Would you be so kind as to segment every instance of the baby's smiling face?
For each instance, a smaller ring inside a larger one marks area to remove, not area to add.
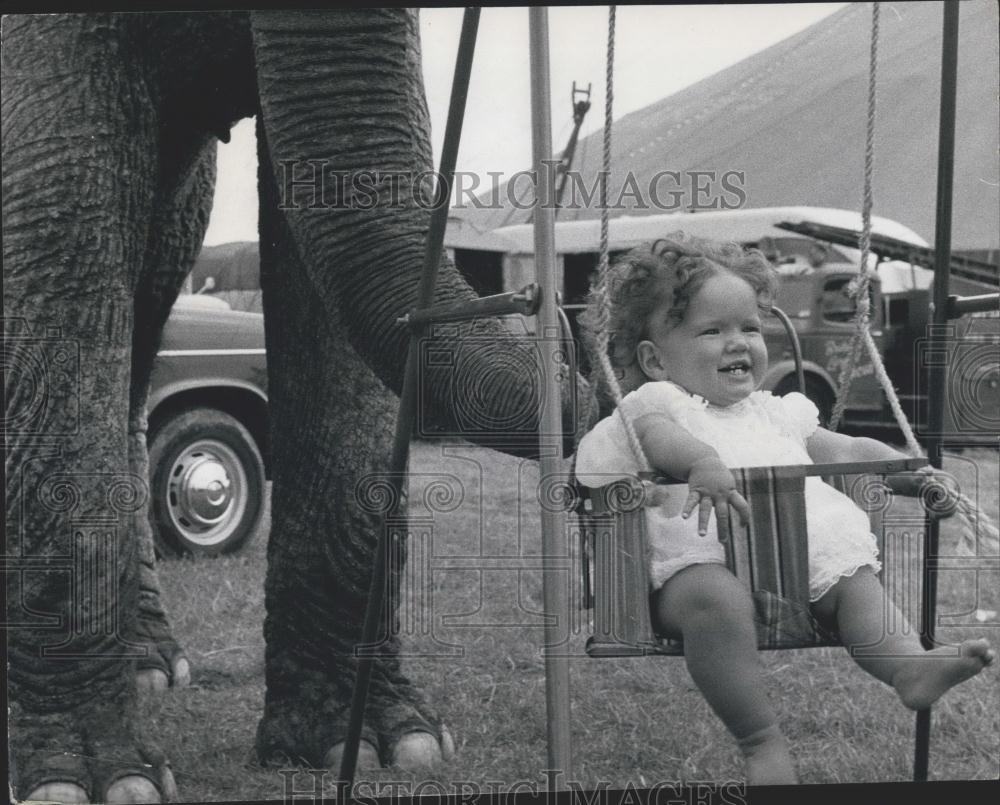
[[[648,324],[649,339],[640,343],[637,348],[638,363],[647,376],[654,380],[669,380],[717,406],[727,406],[745,398],[760,386],[767,368],[767,352],[761,330],[760,312],[756,292],[746,281],[728,272],[721,272],[709,278],[689,302],[682,323],[674,325],[668,320],[665,309],[656,311]]]

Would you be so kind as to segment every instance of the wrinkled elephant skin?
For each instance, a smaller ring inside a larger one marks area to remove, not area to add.
[[[308,173],[317,164],[345,176],[367,171],[417,174],[432,167],[416,13],[403,9],[328,12],[7,16],[2,20],[3,239],[6,376],[7,553],[25,564],[8,576],[10,728],[16,794],[125,802],[175,796],[169,765],[136,717],[138,692],[185,684],[192,671],[170,632],[157,585],[148,514],[145,401],[163,322],[204,240],[214,189],[216,144],[239,118],[257,115],[261,198],[261,271],[269,370],[273,487],[266,587],[266,702],[256,735],[260,761],[321,764],[343,739],[380,512],[358,498],[366,478],[386,472],[408,335],[396,319],[414,306],[429,214],[410,195],[367,209],[318,197]],[[536,418],[510,414],[536,410],[539,391],[528,344],[507,338],[498,321],[476,324],[477,350],[465,383],[445,366],[426,371],[423,403],[454,431],[472,406],[477,412],[467,438],[524,456],[537,452]],[[396,637],[390,634],[375,665],[364,733],[368,762],[426,765],[454,750],[437,713],[401,671]],[[441,269],[436,302],[464,300],[473,294],[447,260]],[[434,349],[461,351],[472,325],[439,336]],[[567,410],[568,432],[587,418]],[[395,621],[396,598],[386,608]]]

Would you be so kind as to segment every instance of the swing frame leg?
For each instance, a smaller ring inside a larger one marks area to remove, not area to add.
[[[931,709],[917,711],[916,720],[914,766],[913,778],[915,782],[926,782],[928,778],[929,764],[929,753],[931,718]]]
[[[557,378],[559,344],[552,337],[560,332],[556,300],[556,260],[553,201],[555,192],[553,171],[545,170],[544,162],[551,156],[551,108],[548,17],[546,7],[533,6],[529,10],[529,29],[533,163],[538,179],[534,213],[534,240],[536,259],[536,282],[541,290],[541,306],[536,319],[539,354],[544,385],[539,414],[539,464],[540,484],[561,475],[561,436],[562,426],[560,387]],[[547,775],[554,790],[566,788],[565,780],[571,776],[570,687],[568,659],[560,648],[568,633],[570,611],[568,589],[558,571],[546,568],[543,574],[543,595],[546,618],[544,640],[547,728]],[[541,518],[544,557],[549,558],[564,554],[566,549],[565,511],[542,505]]]
[[[935,258],[933,290],[933,325],[930,329],[930,349],[940,349],[948,312],[948,289],[950,265],[958,51],[959,5],[957,0],[945,0],[943,11],[943,20],[935,240]],[[933,467],[941,469],[945,395],[947,386],[947,364],[930,365],[928,372],[928,458]],[[936,622],[936,575],[929,567],[938,552],[939,523],[934,520],[925,523],[925,535],[923,581],[924,594],[922,640],[926,649],[933,647]],[[928,780],[931,712],[930,708],[917,712],[915,745],[914,780],[920,782]]]

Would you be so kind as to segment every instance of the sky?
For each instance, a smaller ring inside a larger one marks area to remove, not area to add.
[[[616,22],[613,114],[614,120],[674,93],[792,35],[844,7],[844,3],[797,3],[768,5],[618,6]],[[483,188],[488,186],[487,171],[502,171],[505,177],[531,166],[530,84],[527,7],[482,9],[457,169],[481,175]],[[591,85],[591,107],[581,130],[581,137],[603,127],[608,15],[607,6],[561,7],[549,8],[553,152],[562,151],[572,130],[571,87]],[[214,209],[206,238],[207,245],[257,238],[256,158],[253,121],[246,119],[233,128],[230,144],[220,145]],[[421,10],[423,72],[431,120],[435,165],[439,161],[463,12],[461,8]]]

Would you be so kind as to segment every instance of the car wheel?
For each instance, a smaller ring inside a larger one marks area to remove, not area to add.
[[[823,381],[812,375],[805,375],[805,396],[813,402],[818,408],[820,425],[824,427],[828,425],[832,412],[835,399],[833,393]],[[779,397],[794,391],[799,391],[799,386],[795,375],[788,375],[778,382],[773,390],[773,394]]]
[[[262,515],[265,475],[262,458],[253,437],[239,421],[225,412],[209,408],[183,410],[164,422],[151,434],[149,450],[152,506],[151,515],[157,552],[163,557],[187,554],[214,555],[233,552],[245,546],[257,529]]]

